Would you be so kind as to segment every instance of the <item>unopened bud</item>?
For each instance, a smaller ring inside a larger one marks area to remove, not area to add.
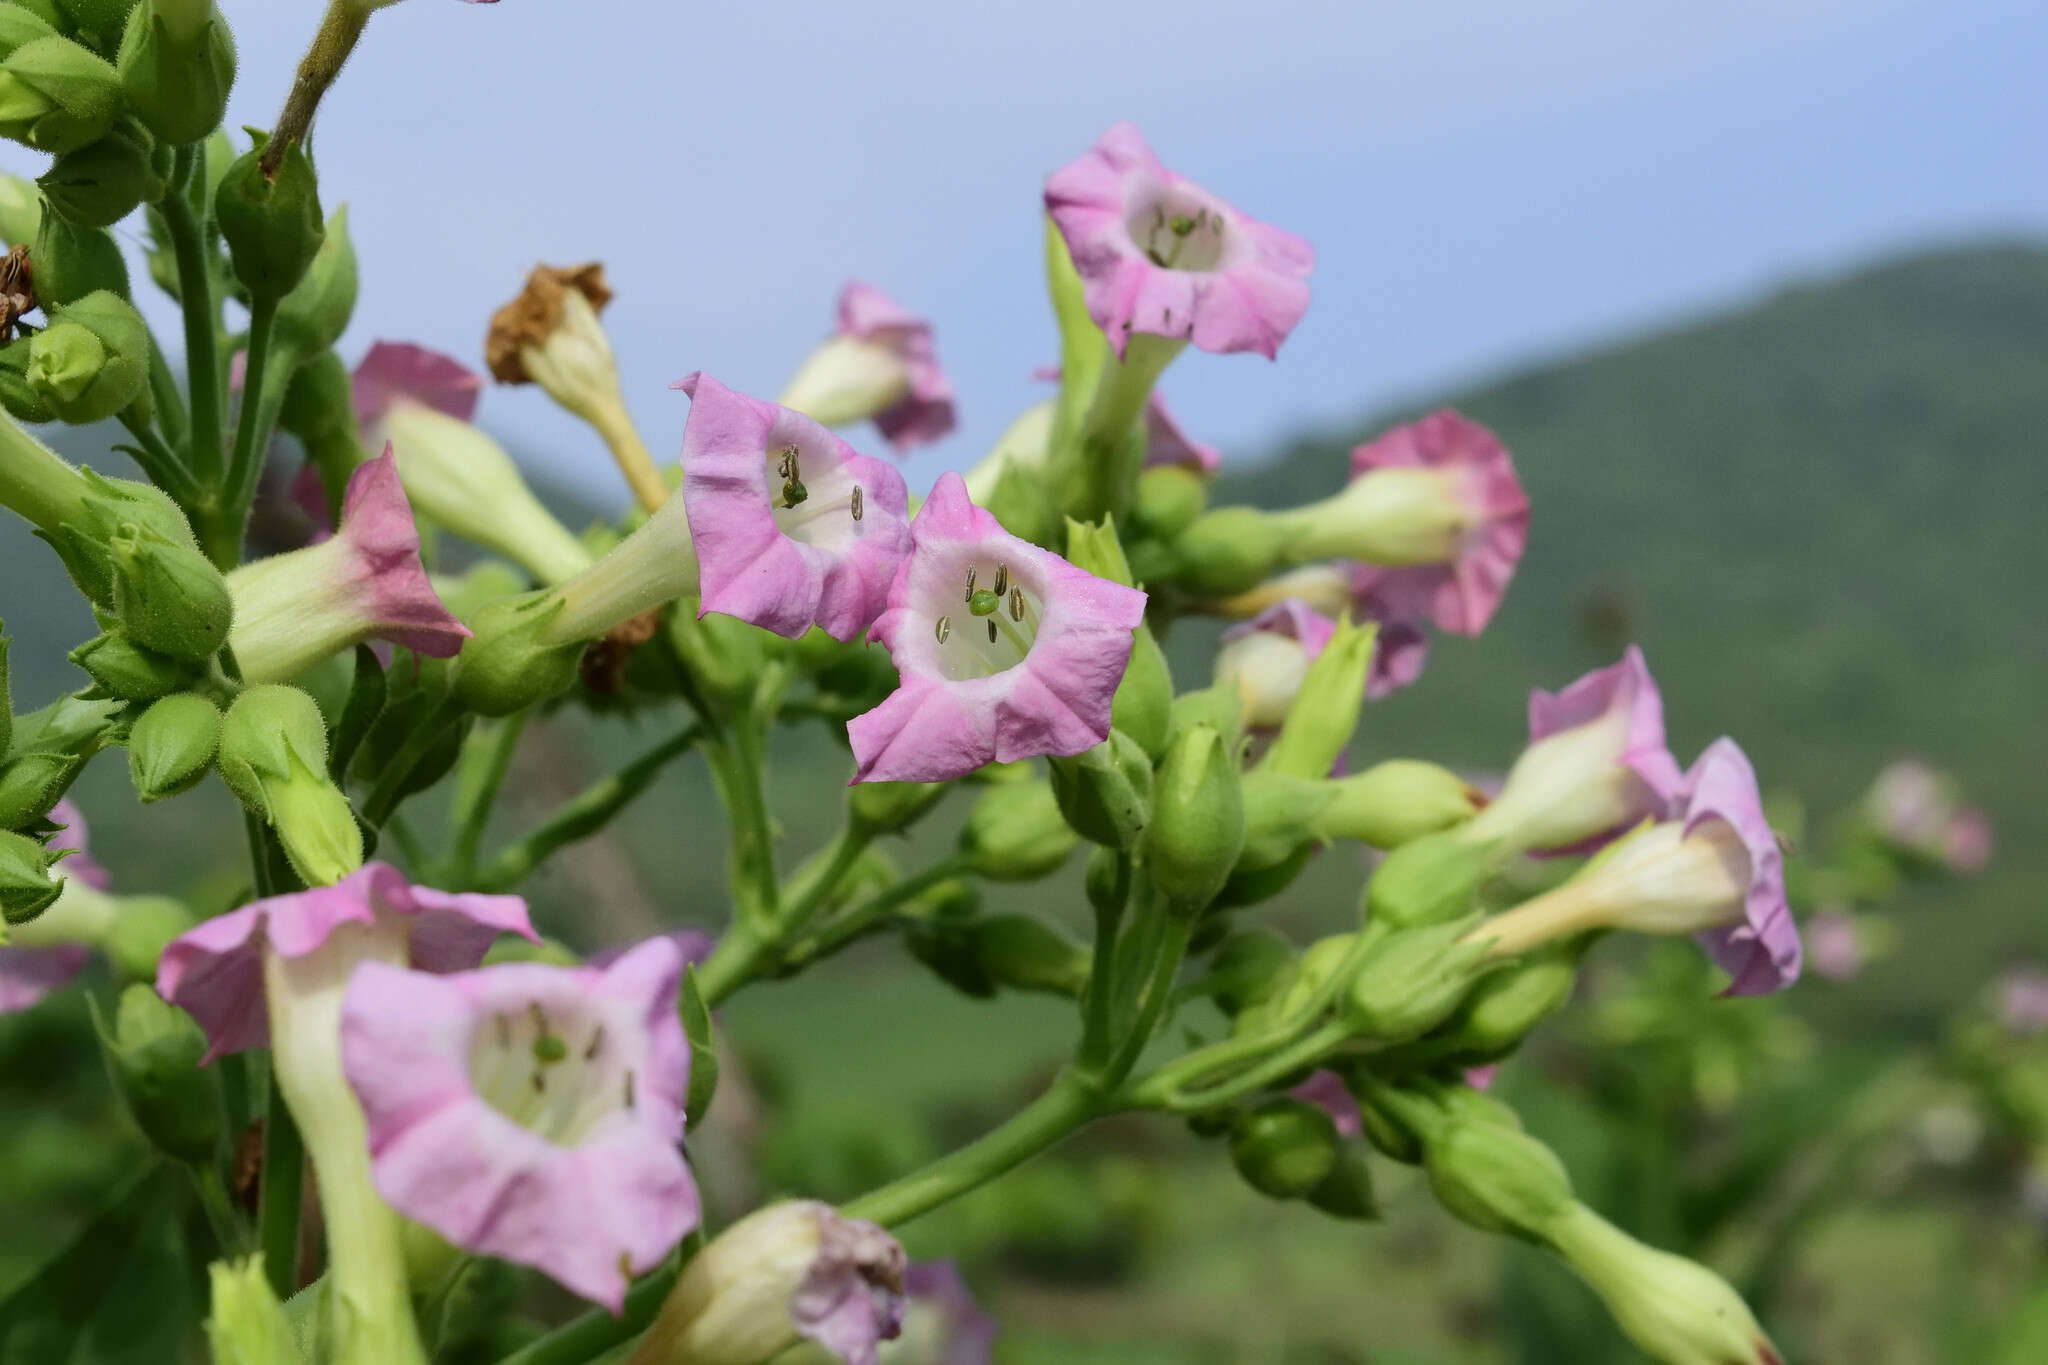
[[[1350,1220],[1369,1221],[1379,1219],[1380,1208],[1375,1191],[1367,1148],[1361,1143],[1348,1143],[1341,1146],[1334,1169],[1305,1197],[1312,1206],[1334,1217]]]
[[[0,829],[18,829],[46,816],[63,796],[83,766],[85,760],[70,753],[56,752],[33,752],[19,756],[0,769]]]
[[[1447,1054],[1472,1062],[1493,1061],[1513,1050],[1543,1020],[1570,999],[1586,940],[1547,946],[1482,978],[1431,1044],[1441,1043]]]
[[[75,584],[97,607],[111,611],[115,606],[114,542],[125,530],[197,552],[197,544],[181,510],[162,490],[143,482],[105,478],[89,470],[74,471],[51,455],[50,472],[63,475],[67,503],[39,521],[38,528],[59,554]]]
[[[1056,926],[1029,915],[1011,914],[986,917],[973,922],[965,929],[976,961],[991,982],[1006,989],[1078,997],[1089,976],[1091,957],[1089,951]]]
[[[132,1119],[151,1143],[172,1158],[199,1166],[213,1161],[226,1127],[221,1082],[217,1069],[200,1067],[206,1050],[206,1037],[186,1011],[164,1001],[151,985],[137,983],[123,990],[111,1032],[94,1004],[94,1018],[115,1087]]]
[[[976,505],[985,508],[1007,531],[1021,539],[1042,543],[1051,533],[1052,512],[1042,473],[1038,470],[1013,461],[1007,461],[999,466],[985,498],[976,498]]]
[[[1133,524],[1149,538],[1169,542],[1181,537],[1204,511],[1208,496],[1208,481],[1192,469],[1178,465],[1160,465],[1146,468],[1140,473],[1132,514]]]
[[[268,136],[251,129],[254,145],[231,165],[214,196],[216,221],[228,246],[236,276],[258,302],[282,300],[304,278],[326,235],[314,169],[301,146],[286,149],[274,177],[265,176],[261,163]]]
[[[1294,1098],[1274,1098],[1252,1109],[1238,1119],[1231,1133],[1231,1157],[1240,1176],[1256,1190],[1272,1198],[1286,1200],[1306,1197],[1333,1174],[1342,1145],[1331,1115],[1320,1106]]]
[[[1668,1365],[1784,1365],[1784,1361],[1739,1295],[1719,1276],[1699,1264],[1640,1243],[1580,1204],[1551,1221],[1548,1232],[1552,1246],[1603,1300],[1618,1326],[1643,1352]]]
[[[561,613],[561,599],[547,590],[491,601],[465,621],[473,633],[454,662],[451,683],[454,696],[468,709],[482,716],[506,716],[565,692],[576,682],[585,642],[545,643],[548,625]]]
[[[1305,778],[1325,778],[1349,745],[1362,707],[1378,630],[1375,624],[1354,625],[1342,619],[1306,672],[1292,705],[1272,746],[1258,765],[1258,771]]]
[[[126,298],[131,289],[126,264],[118,245],[105,228],[72,224],[55,212],[42,213],[31,250],[36,298],[46,312],[53,306],[63,306],[101,290]]]
[[[203,139],[220,123],[235,76],[237,52],[231,32],[211,0],[142,0],[129,15],[116,63],[128,105],[145,125],[167,144],[180,145]]]
[[[871,836],[901,832],[917,822],[948,791],[945,783],[874,782],[854,785],[848,792],[849,817],[856,828]]]
[[[1075,757],[1051,759],[1050,770],[1053,787],[1066,820],[1082,837],[1109,847],[1128,849],[1134,846],[1149,820],[1153,767],[1137,742],[1112,727],[1108,739]]]
[[[29,381],[28,375],[34,341],[34,337],[22,336],[0,348],[0,405],[10,415],[22,423],[40,424],[57,420],[46,401]]]
[[[116,912],[99,943],[120,981],[154,982],[163,949],[173,940],[193,927],[195,920],[189,908],[176,899],[160,896],[127,896],[116,898]]]
[[[113,65],[81,44],[62,37],[37,37],[21,44],[0,63],[0,134],[42,151],[61,154],[89,144],[107,132],[121,107],[120,79]]]
[[[208,1267],[211,1286],[211,1309],[205,1324],[213,1365],[287,1365],[302,1358],[287,1315],[271,1287],[260,1254],[235,1262],[216,1262]]]
[[[1470,926],[1461,920],[1447,924],[1396,930],[1377,937],[1347,989],[1345,1004],[1346,1019],[1363,1035],[1390,1043],[1404,1042],[1421,1036],[1443,1021],[1463,1000],[1481,971],[1485,944],[1459,944],[1458,939]]]
[[[140,646],[120,634],[104,633],[70,651],[68,658],[92,678],[94,686],[90,694],[132,701],[149,700],[188,687],[199,677],[199,667],[191,661],[177,659]]]
[[[1477,1228],[1530,1240],[1543,1240],[1547,1230],[1576,1206],[1569,1175],[1551,1149],[1513,1124],[1460,1117],[1452,1117],[1428,1138],[1425,1163],[1434,1194],[1448,1213]]]
[[[133,725],[128,740],[130,775],[140,801],[147,804],[189,789],[204,777],[218,747],[222,716],[210,699],[197,693],[182,692],[157,699]]]
[[[192,546],[167,541],[132,525],[124,525],[111,537],[108,547],[113,576],[113,609],[125,634],[144,646],[177,658],[204,659],[217,652],[226,641],[233,617],[233,603],[225,579],[205,555]]]
[[[1365,895],[1366,912],[1370,922],[1400,928],[1434,925],[1464,917],[1473,909],[1478,890],[1494,869],[1491,846],[1466,841],[1454,830],[1413,839],[1392,851],[1374,872]]]
[[[1178,913],[1195,914],[1207,907],[1227,880],[1244,844],[1246,823],[1239,768],[1217,731],[1205,725],[1183,730],[1173,742],[1154,782],[1152,819],[1146,830],[1145,861],[1149,875]]]
[[[0,912],[8,924],[24,923],[40,914],[54,902],[62,889],[63,882],[52,875],[53,859],[36,840],[10,830],[0,830]]]
[[[309,886],[331,885],[357,869],[363,861],[361,832],[347,798],[328,780],[326,726],[310,696],[294,687],[270,683],[245,690],[228,710],[220,732],[217,765],[224,781],[248,810],[273,826],[293,868]]]
[[[136,137],[117,129],[87,145],[59,156],[49,170],[38,179],[49,208],[76,224],[105,228],[119,221],[145,201],[154,202],[164,192],[164,182],[153,165],[150,150]]]
[[[359,287],[358,263],[347,225],[347,205],[340,206],[327,218],[320,243],[301,279],[280,301],[275,321],[274,341],[289,357],[315,356],[332,348],[339,341],[353,314]]]
[[[149,329],[131,303],[117,295],[102,289],[58,308],[51,314],[51,325],[32,338],[27,381],[58,418],[68,423],[81,424],[105,419],[119,413],[146,392],[150,359]]]
[[[1066,862],[1079,838],[1065,820],[1050,782],[1034,780],[994,785],[978,797],[959,836],[959,848],[967,869],[982,878],[999,881],[1028,881],[1048,876]]]

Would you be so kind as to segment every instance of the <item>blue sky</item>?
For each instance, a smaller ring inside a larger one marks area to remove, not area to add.
[[[315,139],[329,202],[346,198],[366,271],[348,355],[378,336],[421,340],[479,364],[485,320],[535,261],[606,260],[620,297],[608,314],[635,413],[656,452],[674,449],[686,408],[668,381],[702,367],[738,388],[771,395],[824,329],[840,282],[862,276],[932,317],[961,394],[962,430],[909,468],[914,482],[974,459],[1035,392],[1028,371],[1053,353],[1037,271],[1039,184],[1117,118],[1137,120],[1166,162],[1259,217],[1307,236],[1319,249],[1312,308],[1277,362],[1187,353],[1164,382],[1185,423],[1236,456],[1386,401],[1735,299],[1791,275],[1829,271],[1924,242],[2048,230],[2048,7],[2035,0],[1732,0],[1711,6],[1620,0],[1450,0],[1430,5],[1298,0],[1041,0],[1028,6],[940,0],[768,0],[719,6],[664,0],[507,0],[492,6],[409,0],[379,14],[324,110]],[[315,3],[229,2],[243,54],[232,120],[269,124],[319,10]],[[484,422],[569,472],[609,478],[595,441],[533,390],[492,390]],[[10,145],[0,165],[33,174],[36,159]]]

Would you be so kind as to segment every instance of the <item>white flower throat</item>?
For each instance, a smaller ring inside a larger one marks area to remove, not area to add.
[[[1032,648],[1041,624],[1042,596],[1001,560],[984,566],[966,562],[959,590],[932,609],[933,654],[940,672],[950,681],[963,681],[994,675],[1017,665]]]
[[[1201,199],[1181,191],[1169,190],[1148,204],[1141,205],[1126,223],[1133,240],[1154,265],[1167,269],[1208,272],[1221,264],[1226,238],[1226,224],[1222,214]]]
[[[866,492],[843,461],[816,454],[806,457],[796,443],[770,448],[766,454],[770,503],[778,529],[789,539],[835,551],[844,550],[865,533]]]
[[[637,1074],[625,1039],[611,1035],[604,1020],[590,1018],[582,1010],[551,1009],[534,1000],[524,1009],[500,1010],[480,1020],[469,1045],[469,1076],[477,1094],[499,1113],[559,1146],[574,1146],[610,1114],[636,1108]]]

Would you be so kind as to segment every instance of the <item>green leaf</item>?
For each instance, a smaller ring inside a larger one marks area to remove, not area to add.
[[[358,645],[355,651],[355,669],[350,691],[335,726],[330,745],[329,772],[337,783],[341,781],[357,749],[384,707],[387,689],[383,670],[374,652],[367,645]]]

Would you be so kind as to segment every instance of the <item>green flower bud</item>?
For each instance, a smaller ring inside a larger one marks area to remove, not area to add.
[[[25,923],[39,915],[56,900],[65,883],[52,875],[53,860],[36,840],[12,831],[0,830],[0,912],[7,924]],[[5,940],[4,930],[0,930],[0,942]]]
[[[1429,1137],[1426,1144],[1425,1167],[1438,1202],[1456,1218],[1482,1230],[1529,1240],[1542,1240],[1545,1230],[1575,1206],[1570,1176],[1550,1148],[1515,1126],[1492,1121],[1451,1118]]]
[[[147,388],[150,353],[149,330],[132,304],[117,295],[102,289],[57,308],[51,315],[51,324],[31,340],[26,382],[61,421],[83,425],[115,415],[143,396]]]
[[[137,527],[123,525],[108,544],[114,580],[114,610],[126,635],[148,648],[180,658],[203,659],[218,651],[225,642],[232,622],[232,601],[223,576],[201,552],[189,546],[166,542]]]
[[[42,213],[42,196],[34,183],[17,176],[0,173],[0,244],[7,246],[33,246],[40,228]],[[20,11],[0,9],[0,17]]]
[[[314,702],[304,691],[271,683],[248,689],[230,706],[220,732],[217,766],[224,781],[250,812],[266,820],[275,830],[292,866],[309,886],[330,885],[362,866],[362,834],[347,799],[327,776],[328,757],[325,725]]]
[[[1173,685],[1166,657],[1149,627],[1142,624],[1133,631],[1133,646],[1126,670],[1112,701],[1112,725],[1131,736],[1154,763],[1164,757],[1173,729]]]
[[[1048,875],[1064,864],[1079,838],[1066,822],[1051,783],[1033,780],[993,785],[977,799],[960,834],[959,847],[969,872],[994,881],[1031,881]]]
[[[1094,914],[1099,917],[1119,914],[1129,899],[1132,864],[1128,856],[1109,846],[1100,846],[1092,849],[1084,866],[1084,894]]]
[[[253,147],[234,161],[222,180],[215,197],[216,221],[229,248],[235,275],[257,301],[280,301],[302,281],[324,241],[325,229],[314,170],[303,149],[295,145],[286,151],[274,179],[265,178],[260,163],[268,136],[252,128]]]
[[[199,668],[190,661],[176,659],[139,646],[121,635],[108,633],[96,637],[72,650],[67,657],[91,677],[94,685],[86,695],[131,700],[147,700],[191,686],[200,674]]]
[[[341,431],[353,438],[356,434],[349,367],[331,347],[303,361],[292,374],[279,414],[280,429],[308,443]]]
[[[111,1033],[95,1002],[90,1006],[114,1086],[130,1116],[149,1141],[169,1157],[196,1165],[212,1162],[225,1132],[225,1112],[219,1070],[200,1066],[206,1050],[206,1036],[185,1011],[164,1001],[150,985],[137,983],[123,990]]]
[[[1456,774],[1435,764],[1414,760],[1389,760],[1355,775],[1330,782],[1332,797],[1316,816],[1316,829],[1325,838],[1348,838],[1386,850],[1469,821],[1485,798]]]
[[[1330,1114],[1318,1105],[1294,1098],[1273,1098],[1246,1112],[1234,1125],[1230,1140],[1232,1161],[1241,1177],[1254,1189],[1274,1199],[1286,1200],[1306,1197],[1332,1175],[1337,1166],[1341,1142]]]
[[[236,1262],[215,1262],[208,1267],[211,1289],[211,1310],[205,1325],[213,1365],[289,1365],[303,1359],[285,1312],[268,1281],[261,1254]]]
[[[1112,728],[1109,739],[1075,757],[1051,759],[1050,770],[1053,787],[1066,821],[1085,838],[1112,848],[1128,849],[1134,846],[1148,821],[1152,781],[1152,765],[1136,741]]]
[[[1349,745],[1357,724],[1377,635],[1376,624],[1354,625],[1342,619],[1322,651],[1311,664],[1280,731],[1257,768],[1262,772],[1305,778],[1326,778]]]
[[[1551,1222],[1547,1230],[1552,1246],[1603,1300],[1618,1327],[1646,1354],[1670,1365],[1783,1365],[1784,1357],[1776,1350],[1741,1297],[1718,1275],[1693,1261],[1643,1245],[1582,1205],[1575,1204]]]
[[[1052,513],[1044,482],[1039,472],[1012,461],[1005,461],[986,498],[976,503],[994,516],[1010,534],[1035,543],[1043,543],[1048,536]]]
[[[0,828],[18,829],[43,819],[63,796],[84,765],[84,759],[70,753],[36,752],[22,755],[0,769]]]
[[[130,14],[115,62],[129,106],[145,125],[163,141],[174,145],[194,142],[207,136],[221,121],[236,71],[236,47],[228,26],[210,0],[145,0]]]
[[[454,662],[451,682],[453,693],[466,709],[484,716],[507,716],[567,691],[576,681],[585,643],[543,644],[548,625],[562,612],[561,598],[545,590],[491,601],[464,621],[474,632]]]
[[[106,229],[69,223],[59,213],[42,212],[32,250],[36,295],[45,311],[74,302],[100,290],[127,298],[131,290],[126,265],[117,244]]]
[[[1272,999],[1290,984],[1297,964],[1291,941],[1274,929],[1262,926],[1237,931],[1219,945],[1211,961],[1211,994],[1224,1013],[1234,1016],[1248,1008]]]
[[[849,816],[855,828],[871,836],[899,832],[907,829],[931,809],[945,794],[948,788],[946,783],[875,782],[855,785],[848,792]]]
[[[73,224],[106,227],[118,222],[144,201],[154,202],[164,193],[164,184],[153,164],[150,149],[136,137],[118,129],[92,143],[62,155],[38,181],[49,207]]]
[[[1183,730],[1175,739],[1155,779],[1151,820],[1145,831],[1145,863],[1151,877],[1176,913],[1195,914],[1206,908],[1229,877],[1245,839],[1245,817],[1238,764],[1215,729],[1204,725]]]
[[[205,775],[219,744],[221,716],[211,699],[197,693],[182,692],[157,699],[133,725],[128,740],[130,775],[139,798],[145,805],[191,788]]]
[[[1179,582],[1192,593],[1218,597],[1241,593],[1257,585],[1281,562],[1284,538],[1280,529],[1264,512],[1248,507],[1228,507],[1208,512],[1192,521],[1174,544]]]
[[[350,322],[358,293],[358,264],[347,228],[347,207],[343,204],[327,219],[321,243],[299,283],[279,303],[274,335],[277,343],[291,356],[311,356],[333,348]]]
[[[1439,924],[1466,916],[1473,908],[1478,889],[1492,873],[1492,846],[1466,841],[1454,830],[1417,838],[1398,847],[1381,862],[1367,886],[1365,901],[1368,922],[1402,928]]]
[[[1027,914],[996,915],[974,921],[965,929],[975,961],[992,983],[1013,990],[1077,997],[1088,980],[1091,958],[1089,951],[1056,926]]]
[[[62,154],[97,140],[109,130],[121,106],[120,78],[113,65],[84,46],[63,37],[37,37],[20,45],[0,63],[0,134],[46,152]]]
[[[34,340],[33,336],[20,336],[0,349],[0,403],[9,415],[23,423],[40,424],[57,420],[42,396],[29,381],[28,374]]]
[[[1405,1042],[1432,1030],[1461,1004],[1480,972],[1484,971],[1485,944],[1462,944],[1457,940],[1471,926],[1462,921],[1388,932],[1376,937],[1345,996],[1346,1019],[1363,1035],[1388,1042]]]
[[[1376,1197],[1368,1153],[1363,1144],[1347,1143],[1341,1148],[1331,1173],[1305,1196],[1310,1204],[1331,1216],[1349,1220],[1372,1221],[1380,1218],[1380,1208]]]
[[[1208,482],[1190,468],[1177,465],[1162,465],[1145,469],[1140,473],[1132,515],[1133,526],[1148,537],[1169,542],[1181,537],[1205,510],[1208,496]]]
[[[1589,941],[1585,939],[1550,945],[1508,964],[1481,979],[1432,1043],[1440,1043],[1447,1055],[1474,1063],[1492,1061],[1513,1051],[1539,1023],[1569,1000],[1577,977],[1578,964]]]
[[[107,479],[89,470],[74,470],[51,454],[45,468],[50,477],[50,502],[33,516],[39,532],[59,554],[78,589],[101,610],[114,609],[113,539],[125,528],[196,551],[196,540],[177,505],[157,487],[136,481]]]
[[[60,16],[59,27],[102,54],[111,55],[116,49],[136,0],[50,0]]]
[[[193,913],[180,901],[161,896],[117,897],[117,912],[99,944],[121,980],[153,983],[163,948],[194,925]]]

